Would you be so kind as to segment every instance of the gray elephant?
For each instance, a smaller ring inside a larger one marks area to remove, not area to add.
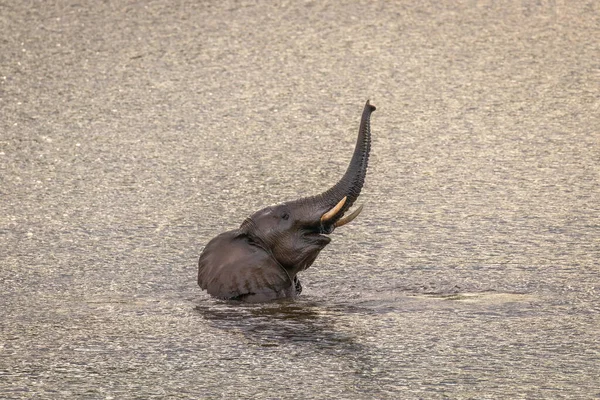
[[[332,233],[335,229],[353,220],[362,211],[362,205],[349,215],[344,215],[357,199],[363,186],[367,168],[371,142],[370,115],[376,108],[367,101],[363,111],[354,154],[344,175],[333,187],[320,194],[265,208],[255,213],[245,220],[238,229],[220,234],[208,243],[199,258],[198,285],[212,296],[223,299],[257,302],[296,297],[302,290],[297,274],[311,266],[320,252],[331,240],[327,235]]]

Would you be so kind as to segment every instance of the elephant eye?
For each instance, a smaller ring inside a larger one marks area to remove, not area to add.
[[[280,217],[284,220],[288,220],[289,218],[289,213],[285,212],[287,213],[285,213]]]

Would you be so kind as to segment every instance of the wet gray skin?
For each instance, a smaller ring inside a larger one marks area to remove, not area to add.
[[[600,166],[599,3],[595,1],[287,1],[52,1],[24,2],[0,1],[0,399],[599,399],[600,331]],[[256,304],[218,299],[197,287],[198,256],[213,237],[233,229],[259,209],[325,192],[343,178],[356,146],[357,125],[366,98],[376,105],[368,173],[358,198],[344,216],[364,204],[360,217],[326,235],[332,240],[307,269],[299,273],[303,288],[301,296]]]
[[[320,252],[332,240],[324,234],[332,234],[334,229],[352,221],[360,213],[361,207],[347,216],[343,215],[358,198],[365,180],[371,143],[370,117],[375,108],[367,101],[364,107],[353,156],[345,174],[334,186],[321,194],[292,201],[258,211],[245,220],[239,228],[219,235],[208,243],[199,258],[198,285],[217,298],[250,302],[262,302],[285,298],[294,298],[301,293],[302,287],[297,275],[311,266]]]

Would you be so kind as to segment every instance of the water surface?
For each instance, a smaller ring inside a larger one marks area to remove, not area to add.
[[[412,5],[383,2],[218,2],[106,2],[90,5],[62,2],[0,5],[0,150],[0,393],[2,398],[272,398],[535,399],[600,397],[600,292],[599,77],[600,11],[596,2],[472,1],[450,6],[427,1]],[[362,107],[367,97],[379,108],[372,116],[373,143],[370,167],[361,199],[367,205],[358,220],[336,231],[314,266],[300,276],[305,290],[298,300],[250,305],[224,302],[210,298],[195,285],[197,255],[214,235],[237,226],[251,213],[264,206],[323,191],[341,176],[350,158]]]

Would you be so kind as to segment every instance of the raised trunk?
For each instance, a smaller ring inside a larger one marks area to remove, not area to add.
[[[298,201],[308,205],[312,209],[322,214],[335,207],[344,197],[348,197],[342,207],[333,218],[328,221],[329,226],[335,224],[353,204],[358,197],[363,186],[367,168],[371,142],[370,123],[370,115],[376,108],[367,101],[363,111],[357,139],[353,156],[347,169],[343,177],[332,187],[326,191],[318,195],[302,199]]]
[[[345,173],[338,183],[321,195],[323,199],[326,199],[330,207],[335,205],[345,196],[347,196],[347,200],[338,214],[340,217],[351,207],[358,197],[363,186],[368,164],[369,155],[371,143],[370,120],[370,115],[376,108],[367,101],[363,111],[357,139],[353,156]]]

